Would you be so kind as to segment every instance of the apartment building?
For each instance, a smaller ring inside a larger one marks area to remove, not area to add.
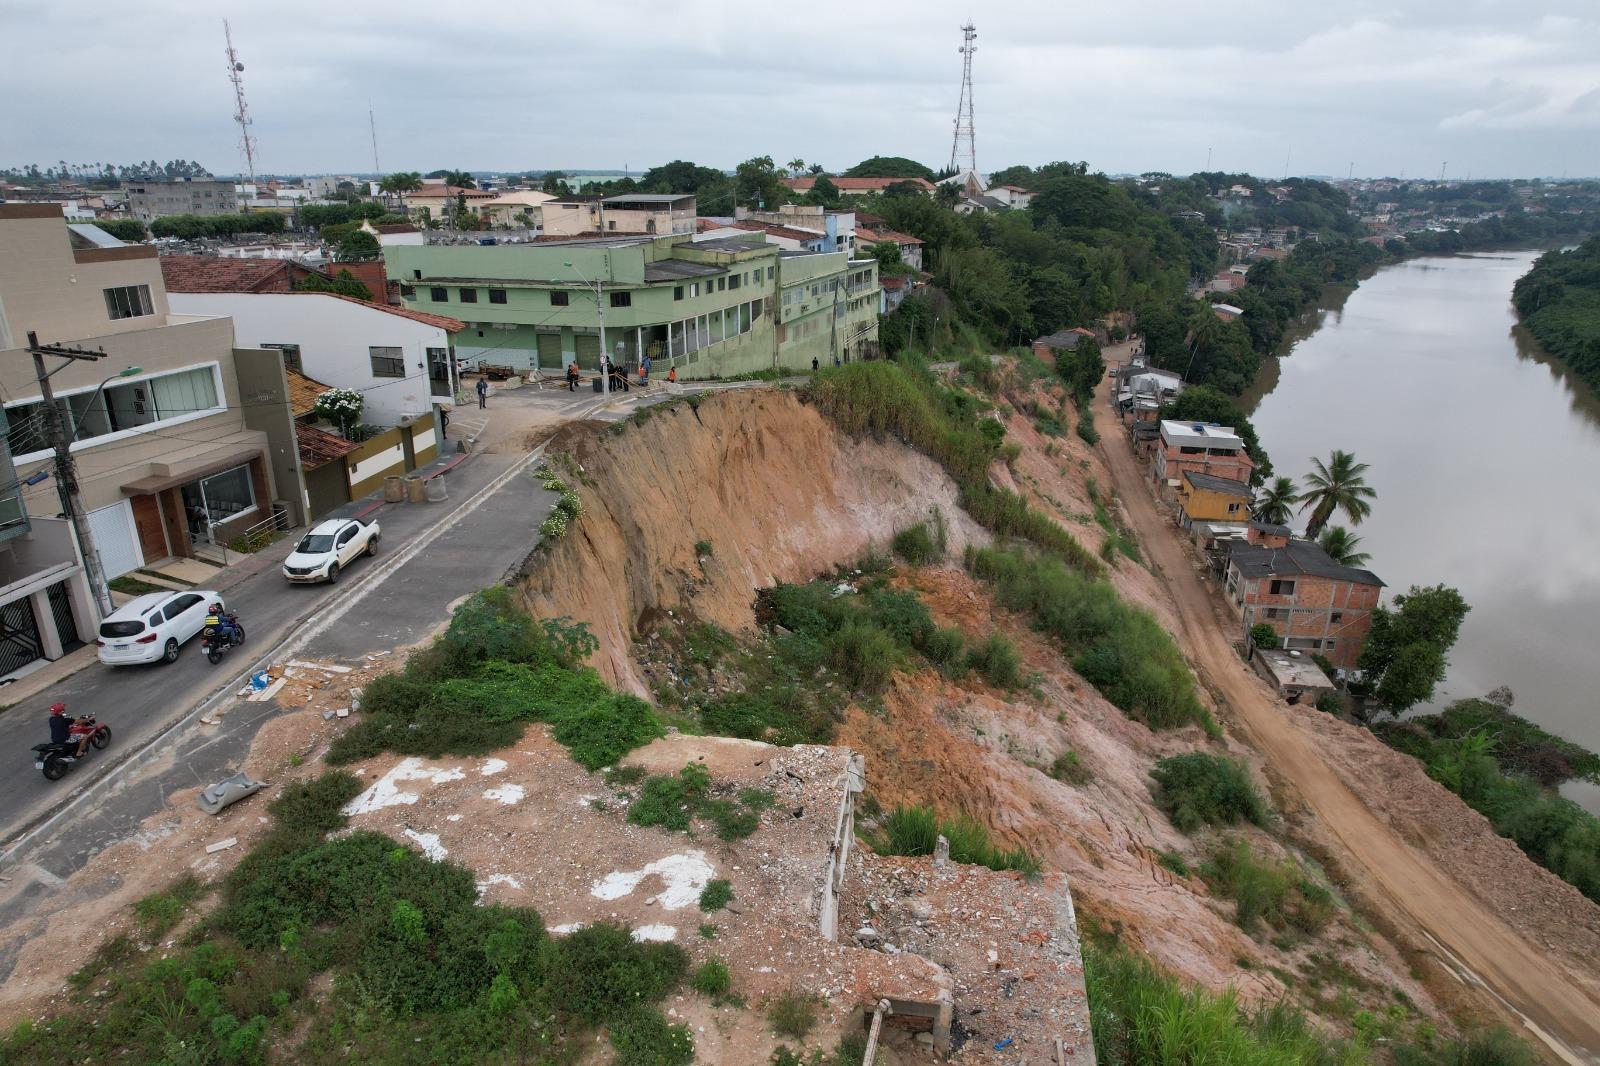
[[[1254,464],[1245,449],[1244,442],[1232,428],[1208,423],[1160,420],[1159,441],[1152,465],[1153,475],[1158,484],[1177,490],[1184,472],[1189,471],[1249,483]]]
[[[217,216],[240,213],[241,207],[234,184],[230,181],[181,179],[173,181],[144,181],[128,183],[126,189],[129,212],[133,218],[146,222],[162,217],[180,215]]]
[[[545,201],[540,207],[543,235],[552,237],[621,234],[661,235],[666,234],[694,234],[697,209],[695,196],[691,194],[623,194],[609,197],[592,197],[576,196]]]
[[[395,247],[385,249],[385,260],[408,308],[464,320],[468,327],[455,336],[458,359],[558,372],[574,361],[583,371],[599,369],[602,324],[607,354],[619,365],[634,366],[647,354],[660,372],[675,366],[681,379],[726,376],[780,366],[801,366],[867,351],[876,341],[876,265],[836,253],[784,252],[757,233],[695,241],[692,234],[603,237],[519,245]],[[854,305],[870,289],[871,315]]]
[[[1251,522],[1245,543],[1232,545],[1225,569],[1226,596],[1241,619],[1241,640],[1256,623],[1267,623],[1278,633],[1285,649],[1323,655],[1338,668],[1354,669],[1385,583],[1370,571],[1337,563],[1314,542],[1292,538],[1285,529]]]
[[[58,205],[0,205],[0,382],[11,462],[18,479],[53,473],[53,458],[32,357],[25,351],[30,331],[42,342],[104,350],[98,361],[45,360],[76,461],[84,504],[104,571],[111,578],[172,556],[191,556],[208,543],[225,543],[283,508],[294,520],[300,489],[285,481],[288,500],[281,503],[278,483],[297,471],[287,401],[274,407],[273,396],[284,397],[278,353],[235,349],[233,325],[229,319],[172,312],[155,248],[86,240],[66,226]],[[13,551],[11,578],[21,580],[20,565],[79,566],[70,535],[56,536],[50,525],[63,510],[53,475],[23,490],[26,518],[37,529],[51,530],[24,553]],[[70,612],[78,634],[92,638],[95,600],[82,588],[83,607]],[[256,375],[249,405],[241,398],[240,367]],[[65,637],[64,615],[57,611],[58,639]]]

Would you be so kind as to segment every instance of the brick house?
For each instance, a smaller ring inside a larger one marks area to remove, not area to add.
[[[1291,539],[1282,528],[1251,523],[1245,544],[1234,545],[1226,563],[1225,586],[1228,601],[1240,615],[1242,636],[1256,623],[1269,624],[1279,635],[1285,648],[1323,655],[1337,667],[1353,670],[1365,639],[1384,583],[1370,571],[1337,563],[1322,548],[1310,541]]]
[[[1158,483],[1172,489],[1179,487],[1184,472],[1189,471],[1249,483],[1254,466],[1242,440],[1232,428],[1209,423],[1162,420],[1151,474]]]

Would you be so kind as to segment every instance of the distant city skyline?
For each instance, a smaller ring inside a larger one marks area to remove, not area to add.
[[[258,173],[372,173],[368,107],[375,113],[380,170],[563,170],[581,160],[592,170],[642,171],[677,158],[726,169],[751,156],[812,160],[835,172],[875,154],[908,156],[936,168],[948,161],[960,74],[960,28],[971,6],[928,0],[914,14],[820,0],[802,11],[729,10],[704,0],[669,6],[626,2],[497,11],[491,33],[476,19],[453,19],[433,5],[397,0],[373,12],[286,0],[270,11],[228,10],[255,126]],[[1262,175],[1437,178],[1443,163],[1452,179],[1600,175],[1600,8],[1586,0],[1539,0],[1512,6],[1486,0],[1355,0],[1325,9],[1249,0],[1218,11],[1168,0],[1135,0],[1106,9],[1070,11],[1042,0],[1025,0],[976,18],[975,97],[978,168],[1078,159],[1109,173],[1229,171]],[[126,5],[87,0],[66,10],[34,0],[13,0],[3,21],[12,54],[0,74],[0,166],[188,158],[223,176],[243,171],[223,54],[222,9],[192,0]]]

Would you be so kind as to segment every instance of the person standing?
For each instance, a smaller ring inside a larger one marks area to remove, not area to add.
[[[486,377],[479,377],[476,386],[476,390],[480,409],[486,408],[486,399],[489,387]]]
[[[579,377],[577,365],[575,361],[567,363],[566,372],[567,387],[569,392],[575,391]]]
[[[811,362],[812,369],[815,374],[819,369],[819,362],[818,358],[814,356]]]

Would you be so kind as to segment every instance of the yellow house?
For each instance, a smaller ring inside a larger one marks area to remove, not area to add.
[[[1186,530],[1196,521],[1245,523],[1249,521],[1253,494],[1249,483],[1192,471],[1185,471],[1178,489],[1179,521]]]

